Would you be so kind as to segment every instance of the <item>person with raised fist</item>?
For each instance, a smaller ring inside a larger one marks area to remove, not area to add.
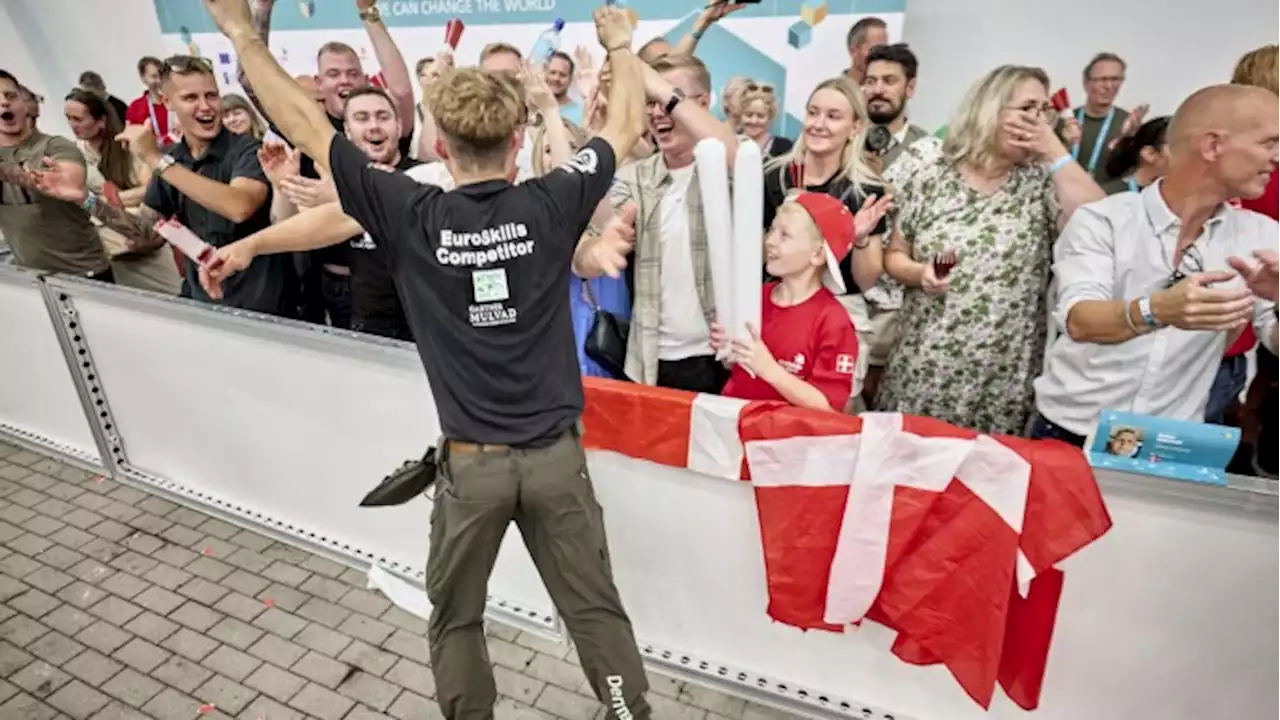
[[[515,156],[523,143],[526,98],[517,78],[472,67],[452,71],[432,86],[430,104],[455,190],[424,184],[378,162],[341,134],[279,65],[252,27],[246,0],[204,0],[218,27],[231,41],[268,117],[333,179],[344,211],[375,238],[399,289],[436,405],[443,434],[433,463],[437,469],[425,587],[433,609],[428,633],[438,700],[446,719],[492,718],[497,692],[485,644],[484,619],[488,579],[510,522],[517,521],[532,558],[570,632],[589,683],[612,718],[648,720],[647,680],[628,617],[612,578],[601,509],[596,502],[580,434],[584,395],[575,355],[567,285],[576,246],[612,183],[618,157],[625,157],[643,132],[644,87],[640,64],[630,51],[632,28],[621,10],[608,5],[595,12],[596,31],[613,67],[609,124],[568,162],[545,176],[514,185]],[[616,274],[625,263],[626,238],[598,239],[576,261],[594,271]]]

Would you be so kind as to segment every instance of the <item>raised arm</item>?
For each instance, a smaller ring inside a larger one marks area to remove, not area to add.
[[[363,23],[381,71],[386,82],[386,89],[395,102],[398,113],[403,122],[402,135],[407,136],[412,134],[413,128],[411,121],[414,116],[415,108],[412,79],[406,61],[380,16],[364,15],[377,4],[376,0],[356,0],[357,8],[365,18]]]
[[[111,206],[104,197],[87,189],[85,182],[85,166],[70,160],[60,160],[52,158],[46,158],[41,169],[28,174],[24,186],[36,190],[49,197],[77,205],[89,212],[90,216],[125,237],[130,251],[145,251],[161,247],[165,242],[154,230],[155,223],[161,219],[160,214],[144,205],[134,213]]]
[[[275,0],[253,0],[251,7],[252,11],[251,25],[262,40],[264,45],[269,46],[269,38],[272,14]],[[252,102],[259,112],[263,112],[250,79],[244,70],[243,64],[238,60],[237,80],[244,90],[247,97]]]
[[[703,139],[712,138],[720,140],[725,146],[728,167],[732,167],[737,151],[738,138],[729,125],[718,119],[706,108],[692,99],[687,99],[676,104],[671,114],[672,119],[677,121],[693,135],[695,143]],[[647,64],[641,64],[644,77],[644,85],[648,99],[665,104],[675,92],[675,87],[659,73]],[[610,117],[613,112],[611,103]]]
[[[297,214],[283,221],[217,250],[214,261],[200,271],[200,282],[205,289],[215,300],[221,296],[221,283],[230,276],[247,268],[257,256],[290,252],[302,252],[336,245],[364,231],[358,222],[345,215],[339,203],[328,203]]]
[[[607,51],[612,75],[608,97],[608,118],[598,137],[609,143],[619,161],[628,156],[644,131],[645,101],[643,64],[630,50],[632,28],[625,14],[615,6],[605,6],[595,12],[598,38]]]
[[[321,109],[284,70],[271,54],[264,40],[253,28],[247,0],[205,0],[206,7],[222,32],[231,42],[241,62],[242,69],[254,86],[264,113],[299,150],[313,159],[317,166],[329,170],[330,149],[335,131]]]
[[[692,31],[683,37],[671,50],[671,55],[680,54],[692,56],[695,52],[698,43],[709,28],[725,16],[748,6],[744,3],[727,0],[712,0],[701,12],[692,27]]]

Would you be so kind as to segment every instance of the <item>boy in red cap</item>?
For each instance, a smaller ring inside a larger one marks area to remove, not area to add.
[[[852,393],[858,349],[857,337],[848,313],[834,295],[846,293],[838,265],[851,250],[855,237],[853,216],[843,202],[826,194],[806,192],[781,205],[765,243],[767,273],[778,279],[763,286],[762,328],[749,327],[750,339],[728,342],[733,369],[722,395],[753,400],[783,400],[800,407],[842,412]],[[711,347],[718,352],[726,343],[726,328],[714,323],[711,328]]]

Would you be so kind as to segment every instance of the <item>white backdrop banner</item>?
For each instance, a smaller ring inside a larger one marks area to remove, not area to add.
[[[718,92],[731,77],[741,75],[775,86],[785,111],[775,123],[775,133],[793,138],[798,131],[809,91],[820,82],[843,72],[849,65],[846,36],[854,22],[871,14],[885,20],[891,40],[901,39],[906,0],[766,0],[735,13],[711,28],[699,43],[698,57],[708,65],[717,94],[713,108],[720,113]],[[444,26],[450,19],[461,19],[466,27],[457,55],[459,64],[475,63],[484,45],[501,40],[529,52],[542,32],[563,19],[562,48],[568,52],[580,44],[591,49],[598,63],[602,57],[590,15],[602,0],[399,0],[378,2],[385,20],[411,68],[420,57],[432,56],[444,48]],[[315,73],[316,50],[325,42],[337,40],[356,48],[371,75],[379,69],[352,1],[278,0],[273,16],[270,47],[285,69],[293,75]],[[213,60],[225,90],[237,90],[235,58],[230,43],[217,33],[200,0],[154,0],[169,52],[200,55]],[[634,46],[661,35],[674,42],[688,33],[703,4],[700,0],[631,0],[630,9],[638,20]]]

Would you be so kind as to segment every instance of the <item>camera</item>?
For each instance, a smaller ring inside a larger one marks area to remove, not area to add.
[[[882,155],[893,145],[893,136],[890,130],[886,126],[877,124],[871,126],[867,132],[865,140],[865,150],[874,155]]]

